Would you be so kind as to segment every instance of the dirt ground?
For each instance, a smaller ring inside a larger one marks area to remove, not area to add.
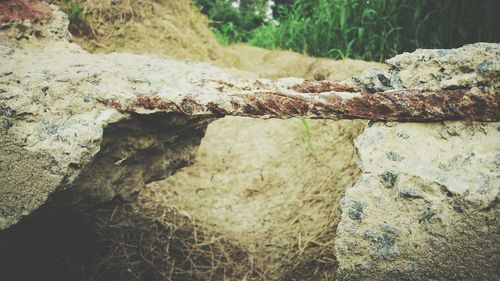
[[[337,205],[345,189],[353,184],[359,174],[354,162],[356,153],[351,141],[364,128],[364,121],[347,121],[335,122],[320,120],[308,121],[312,137],[309,145],[304,127],[299,120],[256,120],[244,118],[228,117],[211,124],[200,147],[197,162],[163,181],[151,183],[140,196],[159,202],[158,206],[171,207],[208,227],[228,239],[236,241],[254,257],[257,267],[261,268],[267,278],[282,278],[308,263],[313,263],[314,271],[326,267],[333,270],[335,266],[333,243],[336,226],[339,220]],[[333,274],[326,269],[323,274]]]
[[[344,60],[336,60],[324,58],[316,58],[286,50],[269,50],[244,44],[236,44],[224,47],[225,52],[236,58],[230,66],[220,64],[219,66],[223,68],[228,69],[241,78],[261,78],[276,79],[284,77],[299,77],[318,80],[340,80],[347,79],[362,72],[366,69],[372,67],[381,67],[380,63],[348,59]]]

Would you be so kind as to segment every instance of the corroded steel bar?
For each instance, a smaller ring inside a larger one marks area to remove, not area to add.
[[[201,114],[227,115],[278,118],[300,117],[334,119],[364,119],[394,121],[409,121],[420,122],[448,120],[500,121],[500,93],[493,91],[479,91],[475,89],[434,90],[412,89],[392,90],[375,93],[358,92],[343,83],[302,81],[297,84],[297,80],[272,82],[259,80],[251,81],[240,81],[236,80],[224,81],[218,81],[201,81],[197,83],[210,93],[202,95],[197,93],[183,94],[181,99],[173,100],[161,94],[135,94],[133,99],[122,100],[114,98],[100,99],[101,103],[124,112],[137,112],[145,110],[150,110],[168,112],[179,112],[190,115]]]

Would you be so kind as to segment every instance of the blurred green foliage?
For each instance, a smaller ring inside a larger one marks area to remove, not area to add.
[[[69,29],[72,34],[77,35],[82,35],[86,34],[87,35],[91,34],[91,29],[87,19],[86,9],[81,5],[81,1],[75,0],[61,0],[56,2],[65,13],[67,13],[70,22]]]
[[[242,0],[238,1],[224,0],[195,0],[196,4],[200,7],[202,12],[208,16],[211,22],[211,26],[218,39],[224,44],[227,44],[242,41],[247,41],[251,38],[251,34],[253,30],[263,25],[265,21],[265,15],[267,4],[267,0]],[[233,6],[233,3],[239,3],[238,7]]]
[[[204,13],[208,15],[217,37],[225,44],[242,41],[258,46],[271,49],[276,48],[289,49],[299,52],[304,52],[314,56],[325,57],[344,58],[348,57],[380,61],[405,51],[412,51],[417,48],[451,48],[479,41],[500,42],[500,1],[496,0],[320,0],[276,0],[273,9],[274,22],[266,20],[265,13],[267,6],[266,1],[240,1],[240,8],[234,8],[231,0],[196,0],[197,4],[201,6]]]

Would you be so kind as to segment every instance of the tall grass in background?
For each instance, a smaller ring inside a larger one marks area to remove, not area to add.
[[[448,48],[457,47],[467,43],[482,41],[496,42],[500,41],[500,1],[496,0],[323,0],[296,0],[294,1],[277,1],[276,23],[265,23],[250,31],[245,41],[253,45],[270,49],[275,48],[289,49],[299,52],[304,52],[314,56],[342,58],[348,57],[369,60],[381,61],[404,51],[412,51],[417,48]],[[279,2],[288,2],[280,5]]]
[[[248,41],[253,30],[261,26],[265,21],[265,14],[267,7],[267,0],[193,0],[203,13],[207,15],[211,22],[211,26],[216,36],[221,43],[225,45],[236,42],[243,41]],[[238,3],[237,8],[233,5]]]

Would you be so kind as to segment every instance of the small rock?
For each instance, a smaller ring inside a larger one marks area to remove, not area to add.
[[[493,163],[496,167],[496,168],[500,168],[500,154],[496,154],[495,156],[495,160],[494,158]]]
[[[394,187],[395,184],[398,178],[396,174],[394,172],[390,171],[386,171],[381,175],[383,183],[387,186],[385,187]]]
[[[382,230],[387,233],[392,234],[397,234],[401,233],[401,230],[399,228],[393,227],[387,224],[384,223],[379,225]]]
[[[13,98],[16,97],[16,94],[7,92],[2,92],[0,95],[0,99],[3,100],[8,100]],[[0,93],[2,91],[4,91],[0,89]]]
[[[349,218],[356,221],[361,222],[362,222],[363,214],[363,207],[362,203],[358,201],[354,201],[351,208],[349,209],[348,214]]]
[[[419,198],[423,198],[422,194],[415,189],[411,188],[403,188],[399,189],[400,194],[405,198],[414,199]]]
[[[395,135],[398,137],[405,140],[409,139],[409,135],[403,132],[399,132]]]
[[[405,158],[403,157],[398,154],[394,152],[390,151],[391,152],[387,152],[386,155],[387,159],[391,160],[392,161],[399,162],[403,160]]]
[[[2,114],[6,117],[12,118],[13,117],[16,115],[16,109],[10,106],[7,106],[4,110],[4,114]]]
[[[428,203],[426,207],[426,210],[420,215],[419,222],[420,223],[428,222],[430,219],[436,215],[437,215],[437,211],[432,208],[432,204],[430,203]]]
[[[398,257],[400,254],[399,250],[396,244],[394,239],[387,234],[384,234],[370,230],[364,231],[364,237],[371,242],[374,247],[374,251],[372,251],[372,254],[375,259],[381,259],[392,260]]]

